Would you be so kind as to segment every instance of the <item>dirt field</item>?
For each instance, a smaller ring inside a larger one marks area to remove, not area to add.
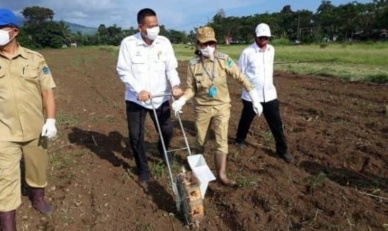
[[[296,159],[295,164],[289,165],[274,155],[274,142],[263,117],[256,118],[249,134],[246,147],[240,151],[231,144],[228,166],[230,176],[239,182],[239,188],[227,188],[215,182],[211,182],[204,202],[206,215],[200,229],[209,231],[230,230],[388,230],[388,86],[384,85],[344,82],[330,78],[277,73],[275,80],[278,92],[285,131],[291,153]],[[50,151],[51,167],[49,171],[50,179],[46,196],[55,207],[55,213],[50,217],[45,217],[32,209],[26,195],[17,213],[18,230],[91,230],[95,231],[112,230],[133,230],[145,231],[189,230],[176,211],[166,169],[160,162],[156,149],[157,135],[149,118],[146,124],[149,162],[155,181],[151,184],[150,192],[146,194],[137,182],[134,159],[124,146],[127,135],[123,85],[115,75],[116,55],[104,50],[69,49],[43,51],[57,83],[56,97],[58,106],[57,120],[59,132],[58,138],[51,142]],[[231,79],[232,115],[229,128],[230,141],[234,138],[242,104],[239,98],[240,87]],[[191,143],[195,134],[193,127],[192,108],[186,105],[182,117]],[[211,150],[215,140],[211,137],[205,158],[213,171],[214,165]],[[173,147],[181,146],[181,131],[176,126]],[[179,70],[183,82],[185,82],[186,64],[181,62]],[[178,159],[184,160],[186,153],[180,153]]]

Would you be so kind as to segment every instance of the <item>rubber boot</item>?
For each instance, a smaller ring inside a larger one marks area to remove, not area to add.
[[[235,186],[238,184],[234,181],[229,179],[228,178],[226,174],[226,166],[227,154],[222,153],[220,152],[216,152],[215,155],[215,163],[218,179],[220,182],[227,186]]]
[[[4,212],[0,212],[0,230],[3,231],[16,231],[16,210],[11,210],[13,211]]]
[[[45,193],[45,189],[43,188],[30,188],[30,198],[32,205],[33,208],[44,214],[49,215],[52,213],[53,209],[44,199]]]

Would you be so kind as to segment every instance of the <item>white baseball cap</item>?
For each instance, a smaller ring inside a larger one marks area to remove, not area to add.
[[[270,27],[266,24],[265,23],[261,23],[259,24],[258,24],[255,30],[256,36],[257,37],[271,37]]]

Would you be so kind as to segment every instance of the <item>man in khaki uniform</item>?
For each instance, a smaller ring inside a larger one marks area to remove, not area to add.
[[[259,116],[262,110],[256,91],[251,91],[253,88],[248,80],[229,56],[215,51],[217,42],[213,28],[209,27],[202,27],[197,30],[197,54],[194,58],[190,60],[188,68],[187,85],[184,95],[174,102],[172,106],[175,112],[180,112],[186,101],[193,97],[195,116],[195,125],[197,130],[196,145],[200,153],[203,153],[206,142],[206,138],[211,122],[214,126],[217,146],[217,150],[214,156],[217,173],[219,179],[223,184],[232,186],[237,183],[227,178],[226,171],[226,161],[228,150],[228,124],[230,116],[230,107],[231,109],[227,80],[230,77],[234,79],[244,87],[247,91],[252,93],[253,108]]]
[[[26,181],[30,188],[30,199],[34,208],[45,214],[51,213],[52,209],[44,200],[44,189],[47,185],[46,172],[48,160],[47,155],[47,139],[55,136],[57,131],[55,125],[55,103],[53,89],[55,85],[49,69],[42,55],[20,46],[16,41],[16,37],[19,33],[19,23],[14,13],[7,9],[0,9],[0,135],[0,215],[1,231],[16,230],[15,211],[21,203],[20,160],[24,157]],[[44,115],[44,109],[47,118],[45,122]]]

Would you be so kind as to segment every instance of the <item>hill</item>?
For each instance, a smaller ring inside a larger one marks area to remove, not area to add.
[[[88,27],[83,25],[78,24],[65,21],[64,21],[66,25],[68,25],[72,33],[76,33],[79,32],[83,34],[90,35],[92,35],[96,33],[97,32],[97,28]],[[25,20],[23,17],[18,16],[18,18],[22,25],[24,24]]]
[[[96,33],[97,32],[97,28],[88,27],[83,25],[78,24],[65,21],[64,21],[66,25],[68,25],[72,33],[76,33],[79,32],[83,34],[91,35]]]

